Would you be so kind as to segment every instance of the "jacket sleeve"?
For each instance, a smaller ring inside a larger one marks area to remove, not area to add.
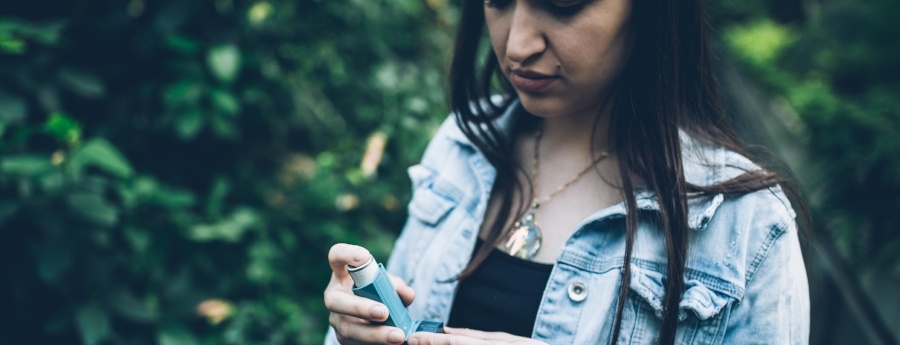
[[[809,294],[807,277],[799,241],[797,227],[792,216],[786,220],[780,224],[770,226],[762,232],[767,236],[777,236],[767,247],[762,248],[757,256],[753,258],[748,268],[748,279],[744,297],[733,305],[733,310],[729,316],[723,344],[807,344],[809,335]]]
[[[329,326],[328,330],[326,335],[324,344],[327,345],[340,345],[336,337],[335,331],[333,327]]]

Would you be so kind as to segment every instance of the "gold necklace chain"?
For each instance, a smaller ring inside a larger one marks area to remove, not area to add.
[[[609,155],[609,151],[602,151],[598,158],[597,158],[574,177],[562,185],[549,195],[539,201],[538,194],[539,190],[538,186],[539,180],[539,170],[540,166],[539,151],[540,143],[543,132],[543,125],[538,130],[535,140],[532,170],[533,198],[531,208],[536,209],[542,204],[549,202],[552,198],[583,177],[594,166]]]
[[[512,228],[507,231],[499,245],[499,249],[512,256],[527,260],[533,259],[541,248],[543,235],[539,226],[536,222],[536,211],[540,204],[548,202],[555,196],[580,179],[601,160],[608,156],[608,151],[603,151],[594,161],[575,176],[548,196],[542,199],[538,198],[538,192],[540,160],[539,152],[540,142],[543,132],[543,126],[536,133],[532,176],[533,200],[528,211],[518,220],[514,223]]]

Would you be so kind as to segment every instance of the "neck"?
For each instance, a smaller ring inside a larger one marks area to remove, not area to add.
[[[550,117],[543,120],[542,150],[549,152],[569,152],[573,158],[581,158],[588,157],[592,151],[597,152],[609,150],[608,131],[611,107],[607,105],[601,110],[584,111],[583,113],[557,117]]]

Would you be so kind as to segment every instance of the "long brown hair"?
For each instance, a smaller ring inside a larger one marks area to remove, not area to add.
[[[711,186],[699,186],[686,183],[684,175],[679,130],[706,142],[749,156],[731,129],[718,100],[718,84],[714,74],[702,1],[634,0],[630,19],[634,32],[634,49],[616,84],[608,135],[619,160],[622,193],[625,199],[627,228],[625,257],[611,343],[617,343],[624,305],[627,298],[633,245],[639,214],[636,210],[634,175],[655,193],[660,205],[660,224],[665,237],[667,261],[666,277],[683,277],[689,242],[687,195],[742,194],[781,184],[799,206],[805,210],[795,188],[779,175],[766,170],[748,172],[731,180]],[[524,213],[524,202],[512,202],[524,189],[515,173],[522,168],[514,160],[512,143],[492,123],[509,103],[509,98],[501,104],[473,102],[488,99],[498,83],[505,95],[514,96],[514,91],[499,72],[497,60],[492,51],[480,52],[485,19],[481,0],[465,0],[463,6],[450,73],[450,104],[460,128],[498,171],[493,193],[502,199],[497,217],[489,227],[486,243],[495,245],[505,230],[509,219],[516,219]],[[665,279],[662,325],[658,344],[674,344],[679,304],[684,290],[683,279]],[[484,245],[459,276],[464,278],[483,262],[494,246]],[[483,53],[483,62],[478,65],[478,55]]]

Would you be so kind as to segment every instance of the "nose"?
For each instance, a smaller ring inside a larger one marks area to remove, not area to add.
[[[540,26],[540,19],[536,17],[535,9],[528,5],[526,1],[517,1],[513,9],[512,18],[509,30],[507,42],[507,57],[512,63],[522,64],[532,57],[536,57],[546,49],[547,43]]]

